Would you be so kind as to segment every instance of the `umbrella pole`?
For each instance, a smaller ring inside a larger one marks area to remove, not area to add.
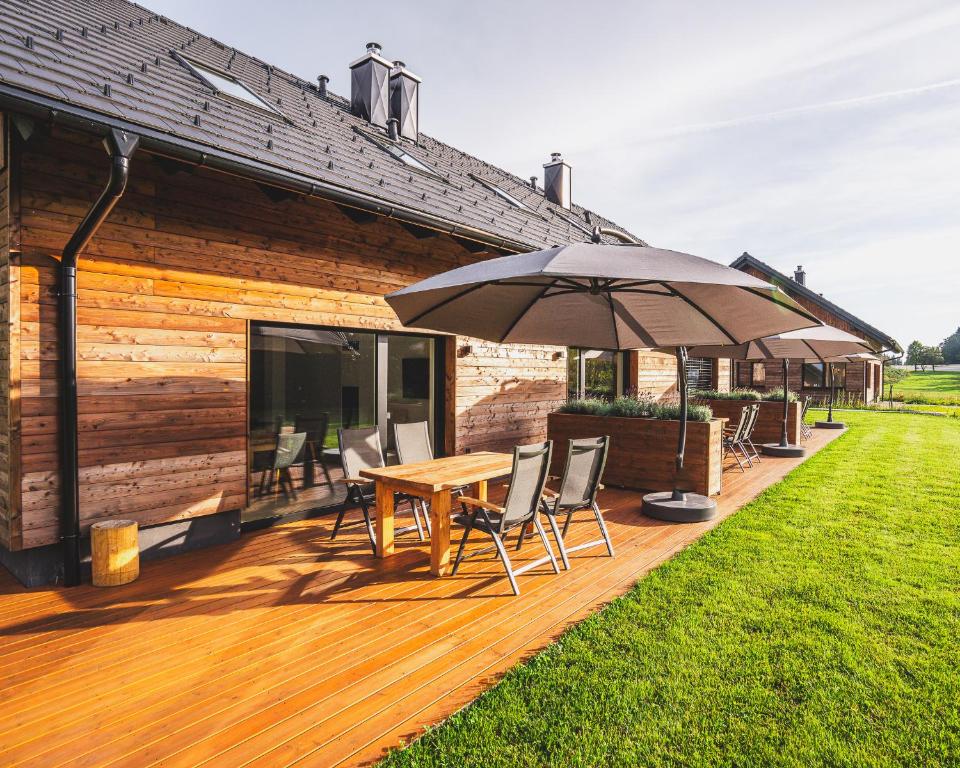
[[[827,373],[829,392],[828,418],[828,422],[833,422],[834,389],[832,374],[832,363],[827,363]]]
[[[798,458],[806,455],[806,450],[801,444],[789,444],[789,388],[788,384],[789,360],[785,357],[782,364],[783,372],[783,421],[781,431],[781,437],[779,443],[766,443],[761,446],[761,451],[766,455],[787,458]]]
[[[789,360],[785,357],[782,364],[783,370],[783,418],[780,443],[781,447],[785,447],[789,445],[788,436],[789,410],[789,391],[788,384]]]
[[[676,349],[677,356],[678,380],[680,399],[680,413],[677,450],[675,464],[676,469],[675,482],[673,493],[673,499],[678,501],[684,499],[684,493],[678,488],[679,480],[684,464],[685,444],[687,428],[687,409],[688,405],[687,374],[688,351],[686,347],[681,346]]]
[[[676,347],[680,401],[680,410],[676,459],[675,464],[676,471],[673,491],[651,493],[644,496],[642,510],[647,516],[671,522],[699,522],[711,519],[716,515],[717,509],[716,501],[708,496],[687,492],[681,489],[687,426],[687,409],[688,405],[687,376],[688,349],[684,346]]]
[[[833,412],[835,401],[835,392],[832,368],[832,363],[827,363],[827,378],[829,390],[828,401],[828,419],[825,421],[819,421],[815,422],[815,427],[823,429],[845,429],[845,423],[834,420]]]

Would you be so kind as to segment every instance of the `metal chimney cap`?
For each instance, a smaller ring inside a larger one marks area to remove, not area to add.
[[[557,164],[566,164],[562,157],[562,153],[558,152],[551,152],[551,159],[544,167]]]
[[[356,60],[350,63],[349,68],[352,69],[370,60],[373,60],[389,69],[393,67],[393,63],[384,58],[381,54],[382,48],[379,43],[371,42],[366,45],[367,50],[365,54]]]
[[[393,78],[401,76],[411,79],[418,83],[422,83],[422,78],[421,78],[406,68],[405,61],[397,60],[393,62],[390,78]]]

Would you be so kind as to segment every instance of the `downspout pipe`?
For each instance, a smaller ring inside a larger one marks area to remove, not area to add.
[[[77,306],[77,265],[79,256],[123,195],[128,183],[130,160],[140,142],[137,135],[112,128],[103,141],[111,162],[109,179],[103,191],[87,213],[63,250],[60,265],[58,303],[58,325],[60,368],[59,394],[60,398],[60,487],[62,545],[65,587],[80,585],[80,532],[77,365],[76,346]]]

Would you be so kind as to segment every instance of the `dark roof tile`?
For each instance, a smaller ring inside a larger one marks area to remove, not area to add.
[[[570,212],[550,203],[524,180],[421,133],[418,144],[404,142],[403,150],[440,173],[440,179],[411,168],[371,143],[358,140],[357,129],[386,138],[383,132],[349,113],[349,101],[330,92],[322,98],[314,85],[124,0],[102,0],[94,4],[75,0],[49,0],[41,4],[12,0],[0,8],[0,79],[16,88],[158,130],[321,181],[330,182],[506,238],[522,240],[535,247],[585,239],[594,225],[616,228],[614,224],[575,205]],[[177,58],[181,56],[234,75],[256,94],[281,111],[283,116],[219,95],[200,81]],[[472,173],[520,200],[528,209],[511,206],[470,177]],[[28,34],[34,37],[33,50],[22,43]],[[59,41],[56,29],[65,30]]]

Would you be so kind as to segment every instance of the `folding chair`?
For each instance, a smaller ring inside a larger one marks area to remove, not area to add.
[[[359,476],[360,470],[385,467],[385,463],[377,426],[368,428],[338,429],[338,441],[344,473],[342,480],[347,486],[347,501],[360,506],[373,552],[376,554],[376,539],[370,513],[370,506],[375,503],[375,483]],[[396,529],[394,534],[398,535],[416,530],[421,541],[425,540],[419,509],[411,497],[405,494],[395,494],[396,503],[410,502],[414,518],[414,525]],[[346,505],[339,513],[330,539],[335,539],[342,525],[346,509]]]
[[[605,544],[609,556],[614,557],[614,549],[596,498],[598,491],[602,489],[601,481],[609,446],[609,436],[570,440],[567,460],[557,493],[545,487],[544,493],[553,503],[544,498],[542,504],[558,547],[564,568],[569,570],[569,553]],[[601,538],[571,547],[566,547],[565,538],[575,511],[592,510],[600,531]],[[556,518],[563,514],[567,515],[560,531]],[[517,544],[518,551],[524,539],[522,534]]]
[[[306,433],[282,433],[277,435],[277,441],[272,461],[268,467],[264,469],[257,495],[261,496],[272,492],[275,481],[279,490],[283,492],[285,498],[296,500],[297,496],[293,485],[290,467],[297,462],[303,450],[306,437]]]
[[[744,406],[741,410],[741,416],[739,421],[732,431],[723,436],[724,459],[729,452],[733,454],[742,473],[746,471],[737,451],[738,447],[743,453],[748,463],[752,468],[752,463],[749,456],[743,448],[741,443],[750,418],[749,413],[751,406]]]
[[[514,595],[520,593],[515,577],[546,562],[550,563],[554,572],[559,574],[559,569],[547,536],[539,520],[539,511],[552,451],[552,441],[542,443],[515,447],[513,465],[508,492],[503,506],[466,496],[460,498],[462,513],[454,517],[454,521],[465,528],[458,550],[452,571],[454,576],[463,560],[495,549],[504,567]],[[546,551],[546,556],[514,570],[504,544],[508,532],[533,523]],[[490,536],[494,545],[465,556],[465,548],[470,535],[475,529]]]
[[[800,439],[809,439],[813,435],[812,430],[806,422],[806,416],[812,400],[810,397],[805,397],[802,402],[800,417]]]
[[[757,403],[750,406],[750,420],[741,438],[741,447],[749,453],[747,454],[761,464],[761,455],[752,440],[752,434],[755,428],[759,418],[760,404]]]

